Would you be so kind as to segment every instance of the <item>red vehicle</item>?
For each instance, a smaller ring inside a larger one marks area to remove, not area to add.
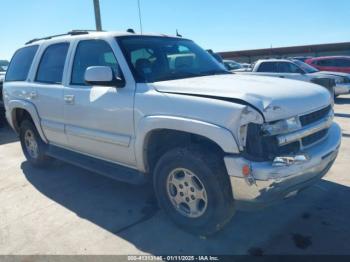
[[[331,56],[327,57],[320,57],[308,59],[305,62],[320,70],[321,71],[328,71],[339,72],[350,73],[350,56]]]

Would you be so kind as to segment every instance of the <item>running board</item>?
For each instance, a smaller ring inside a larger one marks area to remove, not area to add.
[[[46,154],[52,157],[93,172],[106,176],[115,180],[132,184],[143,184],[147,180],[145,175],[138,171],[130,168],[98,159],[88,156],[83,155],[69,150],[60,148],[49,144],[48,150]]]

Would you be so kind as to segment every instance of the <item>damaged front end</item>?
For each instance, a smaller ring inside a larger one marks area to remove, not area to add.
[[[300,161],[302,154],[299,154],[303,149],[312,145],[323,139],[328,134],[328,129],[331,125],[333,121],[333,112],[332,107],[330,104],[329,106],[317,111],[304,115],[283,120],[275,121],[271,123],[260,124],[250,123],[247,129],[247,136],[245,149],[243,153],[246,158],[250,160],[259,162],[266,161],[275,161],[280,164],[284,158],[286,165],[291,163]],[[295,160],[291,159],[295,156]],[[308,157],[304,157],[305,161]]]
[[[333,122],[333,107],[330,105],[316,111],[306,114],[283,120],[275,121],[268,123],[250,123],[246,125],[245,139],[240,142],[244,142],[243,149],[240,156],[226,156],[224,160],[230,178],[234,198],[240,203],[246,203],[264,205],[278,199],[282,199],[303,188],[325,175],[333,163],[337,155],[341,140],[341,131],[338,125]]]

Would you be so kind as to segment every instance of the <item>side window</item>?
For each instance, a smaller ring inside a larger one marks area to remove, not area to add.
[[[335,66],[340,67],[350,67],[350,59],[346,59],[340,58],[342,59],[336,59],[335,62]]]
[[[58,44],[54,44],[46,48],[46,49],[42,56],[37,73],[36,81],[46,83],[58,84],[62,83],[63,72],[66,59],[69,46],[69,43],[60,43]]]
[[[277,68],[276,64],[278,63],[272,62],[264,62],[260,64],[258,69],[257,72],[277,72]]]
[[[109,44],[103,40],[83,40],[78,44],[75,55],[72,72],[71,81],[71,85],[86,85],[84,79],[85,72],[88,67],[93,66],[110,66],[117,76],[119,72],[119,69],[117,61],[111,48]]]
[[[33,46],[29,46],[18,50],[14,55],[12,59],[6,74],[6,81],[24,81],[27,79],[29,71],[35,55],[38,49],[38,48],[37,44]]]
[[[302,71],[295,65],[291,63],[284,62],[280,62],[279,64],[278,62],[278,71],[276,72],[283,73],[301,73]]]
[[[326,60],[318,60],[317,64],[318,66],[322,66],[327,67],[334,66],[333,60],[329,59],[324,59]]]

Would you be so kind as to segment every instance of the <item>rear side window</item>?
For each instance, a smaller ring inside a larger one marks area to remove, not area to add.
[[[277,70],[277,63],[273,62],[265,62],[261,63],[257,71],[258,72],[276,72]]]
[[[350,67],[350,59],[336,59],[335,62],[335,66],[340,67]]]
[[[58,84],[62,83],[63,72],[66,59],[69,46],[69,43],[58,43],[60,44],[55,44],[48,47],[45,51],[41,59],[37,73],[36,81],[45,83]]]
[[[112,68],[116,75],[119,75],[119,69],[117,61],[109,44],[103,40],[85,40],[80,42],[77,48],[74,60],[72,72],[71,83],[73,85],[86,85],[84,78],[85,72],[88,67],[93,66],[108,66]]]
[[[12,59],[6,74],[6,81],[24,81],[27,79],[29,71],[35,55],[38,49],[37,45],[33,46],[29,46],[18,50],[14,55]]]
[[[334,61],[330,59],[327,59],[323,60],[318,60],[317,63],[318,66],[323,66],[328,67],[335,66],[334,63]]]

